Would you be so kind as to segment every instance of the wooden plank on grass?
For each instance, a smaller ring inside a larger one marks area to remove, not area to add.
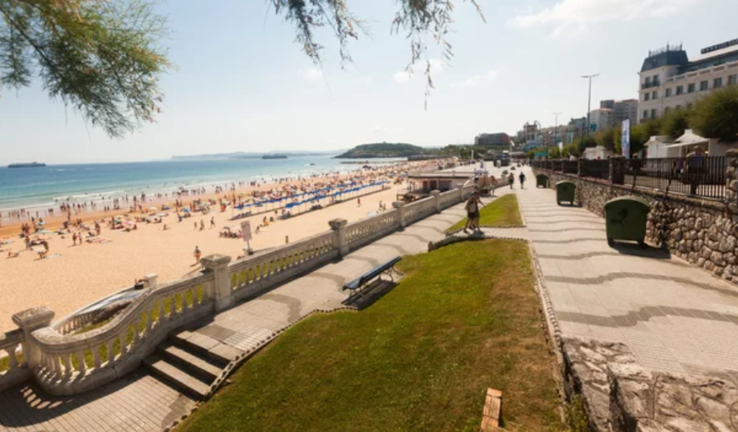
[[[481,432],[492,432],[498,430],[501,414],[502,392],[494,389],[489,388],[487,391],[485,404],[483,412],[483,417],[481,427]]]

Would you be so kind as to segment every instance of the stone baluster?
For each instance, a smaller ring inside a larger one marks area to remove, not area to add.
[[[335,219],[328,222],[333,232],[333,248],[338,250],[340,257],[344,257],[349,253],[349,249],[348,244],[346,237],[346,230],[347,220],[343,219]]]
[[[204,269],[203,273],[213,275],[212,290],[212,296],[215,300],[215,308],[217,312],[228,308],[233,305],[235,300],[232,295],[231,282],[229,275],[228,267],[231,260],[230,256],[220,255],[211,255],[201,259]],[[186,304],[186,297],[183,297],[183,303]]]
[[[153,326],[153,321],[151,318],[151,312],[146,310],[145,315],[145,319],[146,323],[145,328],[145,334],[147,335],[151,333]]]
[[[49,326],[55,314],[52,310],[44,306],[25,310],[13,315],[13,321],[24,333],[25,339],[22,345],[22,349],[26,365],[32,370],[36,369],[40,364],[42,356],[42,351],[32,334],[36,330]]]
[[[101,368],[102,362],[100,355],[100,348],[99,346],[97,347],[92,349],[91,352],[93,353],[94,361],[94,367],[96,370]]]
[[[128,351],[128,347],[126,342],[127,336],[127,332],[124,331],[120,336],[119,334],[120,346],[120,354],[122,358]]]
[[[399,229],[402,230],[406,227],[405,210],[406,203],[402,201],[397,201],[392,203],[393,208],[394,208],[398,211]]]
[[[114,345],[115,339],[116,338],[109,340],[107,344],[107,355],[106,364],[113,364],[111,363],[115,360]]]
[[[63,364],[64,370],[64,374],[68,376],[72,374],[73,370],[71,360],[71,354],[66,353],[61,355],[61,359]]]
[[[9,369],[7,370],[11,371],[15,369],[18,365],[16,354],[17,345],[13,345],[4,349],[8,356],[9,362]]]
[[[78,370],[80,374],[84,374],[87,368],[87,366],[85,360],[85,350],[76,353],[76,354],[78,361]]]

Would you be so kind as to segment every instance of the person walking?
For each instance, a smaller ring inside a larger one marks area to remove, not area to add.
[[[479,191],[475,191],[473,195],[468,199],[465,208],[467,212],[467,220],[464,229],[463,228],[464,233],[468,233],[468,229],[470,228],[474,231],[479,231],[479,218],[480,216],[479,212],[480,204],[483,208],[485,206],[481,201]]]
[[[215,228],[216,226],[214,218],[214,217],[215,216],[211,217],[210,224],[210,229]]]
[[[706,158],[704,150],[701,146],[696,146],[693,152],[687,155],[687,162],[686,166],[687,172],[687,177],[690,187],[690,196],[696,196],[698,187],[705,173]]]
[[[510,189],[514,189],[514,181],[515,179],[513,173],[510,173],[508,176],[508,182],[510,186]]]
[[[519,176],[519,180],[521,189],[524,189],[524,183],[526,179],[526,177],[524,173],[522,172],[520,172]]]
[[[200,261],[201,256],[201,252],[198,246],[196,246],[193,254],[195,259],[196,259],[196,263],[199,263]]]

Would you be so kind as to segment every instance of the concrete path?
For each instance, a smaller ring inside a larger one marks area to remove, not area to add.
[[[327,265],[305,276],[290,282],[254,300],[246,302],[213,317],[209,324],[189,330],[201,333],[244,351],[257,345],[278,329],[317,309],[331,309],[341,306],[348,294],[340,290],[344,284],[383,262],[400,255],[423,253],[427,251],[428,243],[446,237],[443,231],[465,217],[463,205],[459,204],[368,245],[350,254],[341,261]],[[194,402],[140,370],[130,376],[88,393],[72,397],[50,397],[45,395],[32,384],[20,386],[0,393],[0,431],[73,431],[77,432],[120,431],[159,431],[186,412]],[[501,191],[498,196],[508,193]]]
[[[534,247],[563,336],[576,336],[623,343],[629,346],[642,366],[665,371],[721,377],[738,382],[738,288],[657,249],[641,250],[636,245],[622,244],[612,248],[607,245],[604,220],[583,209],[557,205],[553,190],[529,188],[516,191],[527,226],[528,236]],[[525,170],[528,178],[534,178],[530,170]]]

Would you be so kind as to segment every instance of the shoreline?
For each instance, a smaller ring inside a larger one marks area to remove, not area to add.
[[[41,259],[37,254],[44,249],[36,245],[36,251],[25,251],[25,244],[19,237],[19,225],[3,227],[2,231],[11,233],[10,244],[0,244],[0,295],[4,300],[0,305],[0,333],[15,328],[10,317],[21,310],[44,305],[55,311],[57,320],[82,307],[132,284],[134,280],[154,272],[162,283],[197,273],[200,269],[192,254],[197,246],[204,256],[215,254],[230,256],[234,260],[243,255],[246,243],[243,239],[220,236],[229,227],[239,229],[242,221],[249,221],[252,228],[251,248],[257,252],[291,243],[330,230],[329,221],[342,218],[351,223],[381,214],[383,209],[392,210],[391,204],[407,182],[397,183],[393,177],[389,184],[361,190],[362,195],[345,195],[345,200],[310,211],[311,202],[303,206],[305,210],[285,219],[263,213],[233,220],[231,210],[213,206],[207,215],[197,212],[180,222],[173,210],[158,223],[139,223],[136,230],[110,229],[107,224],[101,224],[101,233],[97,238],[84,237],[86,241],[74,245],[71,233],[65,235],[49,234],[40,235],[49,245],[48,258]],[[370,184],[389,171],[402,172],[419,169],[436,170],[438,164],[404,163],[378,170],[358,170],[339,177],[355,176],[365,178],[364,184]],[[108,212],[87,212],[73,216],[90,222],[107,215],[122,214],[121,209]],[[294,181],[259,185],[258,190],[281,189],[289,184],[299,188],[301,181]],[[60,225],[65,217],[57,215],[56,221],[45,226],[50,230]],[[205,199],[204,195],[183,197],[186,205],[195,199]],[[224,193],[205,194],[217,200]],[[309,178],[306,182],[317,183],[319,179]],[[143,208],[155,205],[148,200]],[[250,192],[257,188],[245,187],[244,191]],[[130,216],[143,216],[138,211]],[[263,224],[265,216],[270,223]],[[72,228],[72,233],[82,231]],[[16,252],[17,257],[7,257]],[[235,192],[227,191],[229,197]]]

